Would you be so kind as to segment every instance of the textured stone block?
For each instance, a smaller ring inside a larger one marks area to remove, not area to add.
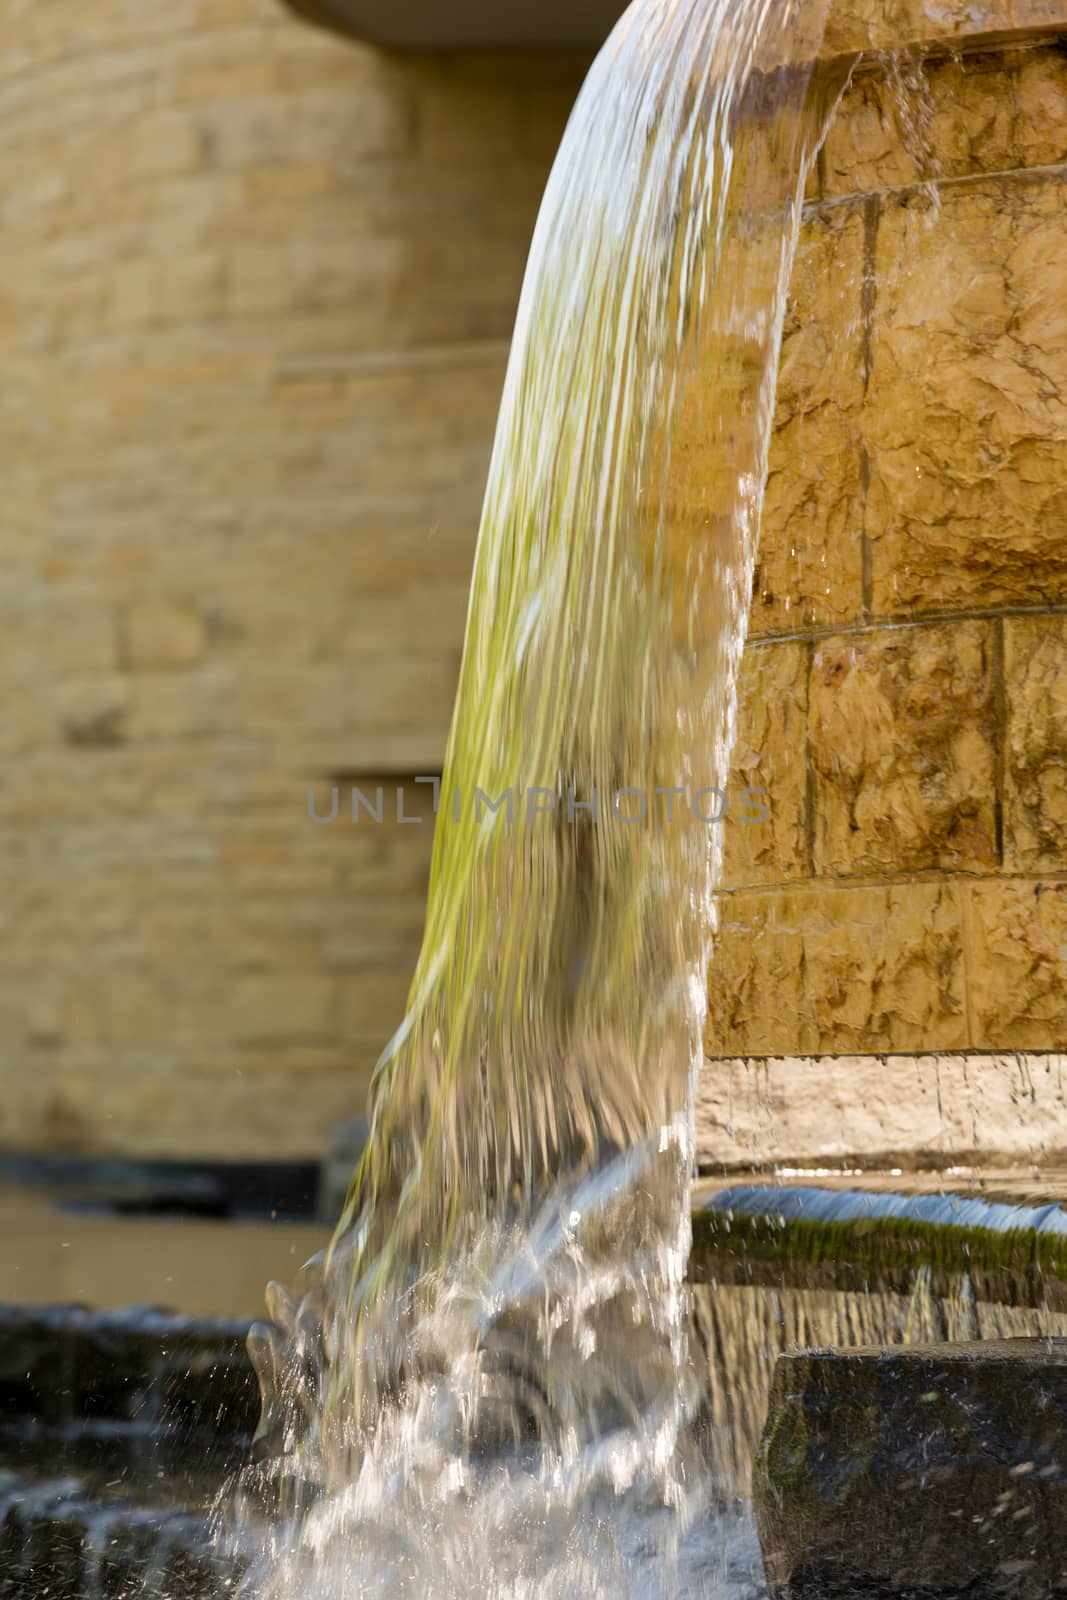
[[[1067,868],[1067,617],[1053,616],[1038,618],[1006,618],[1004,624],[1004,690],[1006,706],[1004,820],[1005,868],[1017,871],[1061,871]]]
[[[844,97],[821,153],[815,197],[824,199],[1061,163],[1067,155],[1067,63],[1054,42],[1017,50],[1006,49],[921,60],[904,52],[892,56],[873,70],[858,75]]]
[[[128,681],[116,674],[62,680],[51,687],[56,719],[62,739],[70,745],[80,747],[111,746],[121,742],[125,736],[130,699]],[[43,742],[39,736],[35,743]]]
[[[962,1048],[967,1042],[964,1009],[963,935],[959,892],[950,885],[931,883],[845,888],[823,886],[761,893],[741,892],[722,898],[720,927],[709,971],[709,1009],[706,1044],[709,1055],[784,1055]]]
[[[335,984],[331,978],[278,972],[237,978],[232,991],[233,1025],[235,1037],[248,1044],[328,1040],[333,1034],[336,999]]]
[[[985,1049],[1060,1049],[1067,1038],[1067,883],[1005,881],[976,884],[969,891],[969,928],[967,958],[967,984],[973,1045]]]
[[[804,223],[791,282],[784,330],[775,424],[770,446],[768,476],[750,620],[751,634],[793,630],[808,625],[832,625],[859,617],[862,604],[862,471],[858,417],[863,394],[862,297],[865,224],[862,208],[847,207],[817,215]]]
[[[743,807],[732,807],[725,830],[724,882],[729,886],[790,881],[808,874],[807,742],[808,646],[802,642],[784,642],[749,649],[744,656],[740,685],[737,740],[732,757],[731,796],[746,788],[763,789],[771,816],[764,822],[743,821]]]
[[[830,7],[823,45],[823,55],[874,49],[890,49],[936,41],[969,41],[983,34],[1001,35],[1012,30],[1053,26],[1067,22],[1067,11],[1062,0],[836,0]]]
[[[810,696],[810,747],[814,780],[814,860],[817,874],[842,875],[923,870],[972,871],[996,866],[995,783],[996,708],[991,623],[966,622],[836,637],[818,642],[814,652]]]
[[[124,621],[124,654],[126,662],[131,668],[176,667],[192,665],[202,659],[206,646],[206,631],[203,617],[194,606],[167,598],[137,601],[127,609]]]
[[[1029,51],[1021,55],[1015,86],[1015,100],[1018,110],[1014,143],[1014,150],[1020,163],[1026,165],[1055,165],[1067,159],[1067,69],[1062,50],[1054,42],[1050,47]]]
[[[857,76],[845,94],[819,156],[817,194],[822,199],[851,195],[863,195],[912,183],[917,177],[915,155],[901,136],[900,113],[908,104],[891,78],[877,70]]]
[[[707,1170],[784,1164],[870,1166],[910,1165],[938,1167],[968,1163],[1060,1166],[1067,1151],[1067,1059],[1061,1054],[959,1054],[946,1055],[781,1057],[768,1059],[717,1059],[708,1061],[698,1083],[696,1106],[698,1161]]]
[[[961,607],[1058,602],[1067,598],[1067,549],[1063,537],[1067,499],[1067,305],[1062,290],[1062,254],[1067,202],[1060,178],[1006,179],[944,189],[938,214],[920,194],[891,200],[883,206],[876,252],[877,299],[872,334],[872,370],[862,428],[871,463],[866,528],[871,544],[871,589],[874,614],[893,615]]]

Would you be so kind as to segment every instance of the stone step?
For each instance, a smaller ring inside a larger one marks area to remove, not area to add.
[[[753,1482],[761,1544],[770,1592],[781,1600],[885,1600],[889,1597],[1048,1600],[1067,1591],[1067,1340],[1022,1339],[983,1343],[803,1353],[779,1358]]]

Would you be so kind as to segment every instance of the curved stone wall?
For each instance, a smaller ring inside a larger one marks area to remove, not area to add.
[[[771,793],[771,823],[728,829],[729,890],[710,985],[709,1065],[704,1110],[707,1155],[743,1158],[726,1122],[783,1157],[832,1149],[834,1154],[1010,1148],[1013,1155],[1067,1151],[1061,1052],[1067,1044],[1067,249],[1067,35],[917,64],[901,58],[855,79],[831,130],[812,189],[792,288],[737,752],[739,770]],[[944,1074],[942,1142],[932,1116]],[[1023,1073],[1003,1053],[1029,1052]],[[780,1113],[773,1134],[765,1110],[771,1099]]]
[[[301,24],[272,1],[0,0],[0,474],[2,501],[0,792],[0,1145],[223,1156],[314,1154],[339,1116],[362,1113],[368,1071],[398,1018],[420,934],[430,828],[314,826],[307,814],[308,783],[411,778],[439,767],[450,712],[484,475],[521,273],[544,180],[583,66],[565,58],[391,59]]]

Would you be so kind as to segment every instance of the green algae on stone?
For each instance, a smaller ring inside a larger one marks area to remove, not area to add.
[[[876,1217],[847,1221],[782,1220],[776,1217],[701,1211],[694,1213],[690,1280],[849,1289],[861,1292],[875,1288],[908,1294],[920,1269],[928,1271],[933,1291],[951,1294],[966,1275],[977,1299],[1013,1304],[1067,1307],[1067,1237],[1024,1229],[1001,1232],[979,1227],[959,1227],[904,1218]]]

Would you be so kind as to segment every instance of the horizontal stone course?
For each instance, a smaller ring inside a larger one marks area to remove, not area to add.
[[[797,1167],[855,1167],[866,1170],[903,1165],[938,1170],[962,1165],[1055,1168],[1067,1160],[1067,1056],[1057,1052],[1023,1053],[1008,1051],[1001,1054],[986,1052],[708,1058],[697,1090],[698,1159],[703,1170]]]
[[[918,53],[902,51],[878,69],[857,73],[829,130],[808,195],[815,201],[883,192],[936,181],[944,183],[992,172],[1015,172],[1034,167],[1057,166],[1067,160],[1067,61],[1055,38],[1032,42],[1021,48],[1002,47],[922,60]]]
[[[707,1049],[712,1056],[963,1048],[967,1043],[962,898],[956,885],[934,882],[849,887],[822,885],[764,891],[740,891],[722,899],[716,947],[709,973]]]

